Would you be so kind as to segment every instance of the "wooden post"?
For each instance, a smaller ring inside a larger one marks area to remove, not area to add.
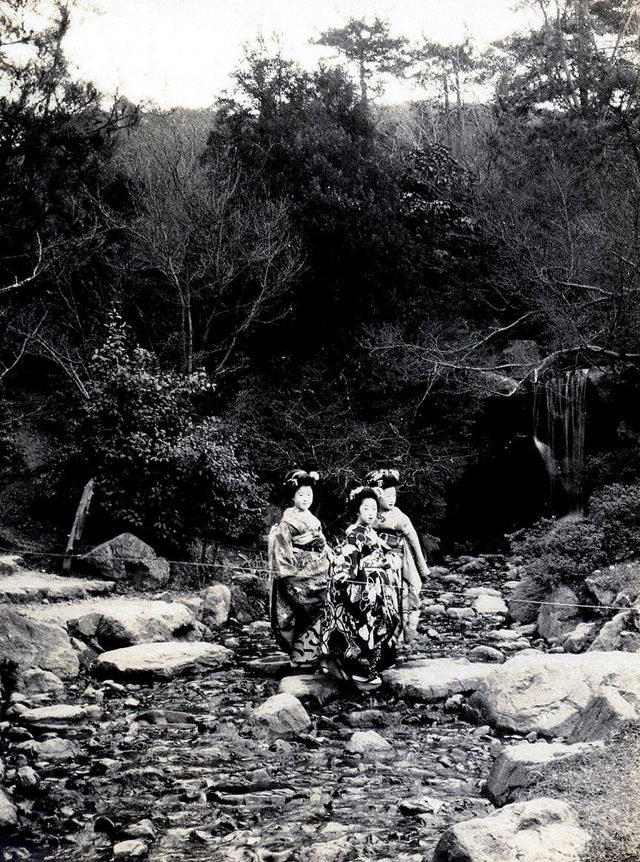
[[[92,478],[85,485],[75,516],[71,532],[70,532],[62,564],[62,571],[67,572],[70,570],[74,544],[81,538],[84,525],[93,493],[96,479]]]

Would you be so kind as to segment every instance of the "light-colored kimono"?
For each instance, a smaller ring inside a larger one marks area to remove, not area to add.
[[[421,548],[417,533],[408,516],[395,506],[387,511],[380,511],[378,517],[373,526],[379,536],[391,549],[390,553],[401,556],[403,633],[405,642],[413,640],[417,631],[420,607],[419,595],[423,581],[429,574],[428,566]]]
[[[330,554],[319,520],[309,511],[303,511],[291,506],[285,510],[279,524],[273,526],[269,534],[268,553],[270,574],[269,607],[271,625],[279,647],[290,655],[292,665],[313,665],[319,657],[321,625],[324,607],[330,558]]]

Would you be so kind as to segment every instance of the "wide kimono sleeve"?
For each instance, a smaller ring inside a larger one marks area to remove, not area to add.
[[[426,578],[429,574],[429,569],[421,547],[417,533],[408,516],[404,515],[399,525],[399,530],[405,538],[412,554],[418,573],[422,579]]]
[[[270,574],[272,579],[296,574],[297,570],[294,554],[292,539],[291,526],[284,520],[271,528],[268,539],[268,557]]]

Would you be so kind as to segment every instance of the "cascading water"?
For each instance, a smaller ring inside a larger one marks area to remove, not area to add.
[[[589,369],[577,369],[536,382],[534,394],[534,442],[546,465],[550,486],[550,505],[556,515],[583,511],[583,491],[586,387]]]

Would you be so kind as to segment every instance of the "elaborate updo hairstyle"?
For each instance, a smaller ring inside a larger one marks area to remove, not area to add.
[[[358,486],[350,492],[347,507],[349,516],[355,521],[359,513],[360,506],[365,499],[373,499],[378,507],[379,494],[376,489],[370,486]]]
[[[400,479],[398,470],[394,469],[388,469],[384,468],[374,470],[369,472],[366,477],[366,482],[370,487],[384,489],[398,486]]]
[[[284,491],[287,501],[291,501],[295,495],[296,491],[303,486],[307,486],[314,489],[319,480],[319,474],[315,471],[307,472],[300,469],[295,469],[288,473],[284,483]]]

